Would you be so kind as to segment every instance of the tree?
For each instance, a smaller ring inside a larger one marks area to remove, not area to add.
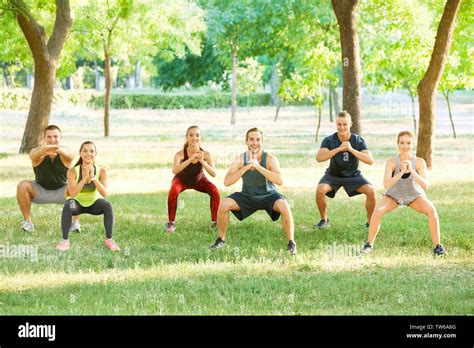
[[[313,103],[317,111],[318,117],[318,121],[314,139],[317,143],[321,122],[324,99],[323,86],[327,85],[332,80],[337,82],[337,76],[335,76],[333,67],[337,61],[337,55],[321,42],[316,47],[307,50],[303,50],[300,63],[297,66],[294,73],[292,73],[292,78],[284,81],[282,85],[283,92],[282,97],[287,100],[296,100],[298,101],[309,98]]]
[[[23,0],[8,0],[6,3],[6,9],[14,12],[19,25],[29,45],[34,62],[34,71],[35,81],[31,99],[30,107],[20,149],[20,153],[28,153],[32,148],[37,147],[41,139],[43,129],[48,125],[53,97],[53,89],[56,76],[56,71],[63,46],[70,32],[72,24],[69,2],[68,0],[56,0],[55,13],[55,20],[51,35],[49,37],[44,27],[37,22],[30,9]]]
[[[16,87],[15,74],[16,73],[26,66],[31,66],[32,60],[30,50],[26,44],[25,46],[24,37],[17,23],[15,13],[12,11],[7,11],[2,14],[0,12],[0,24],[2,28],[0,31],[0,64],[4,78],[6,87]]]
[[[361,116],[361,71],[359,41],[356,26],[356,14],[359,3],[359,0],[331,0],[333,7],[339,26],[342,56],[343,86],[343,109],[351,113],[353,124],[351,131],[358,134],[362,133],[360,120]]]
[[[202,11],[193,3],[186,0],[172,1],[166,0],[150,3],[146,1],[121,0],[117,2],[111,2],[107,0],[89,2],[81,8],[81,15],[82,19],[78,21],[77,32],[81,34],[85,46],[89,46],[92,55],[91,59],[100,58],[105,61],[105,79],[106,85],[104,115],[104,137],[110,136],[109,123],[110,103],[112,84],[112,64],[114,61],[116,70],[120,63],[124,65],[135,65],[139,62],[143,65],[151,65],[152,59],[159,52],[163,57],[184,56],[186,46],[194,53],[199,52],[201,33],[204,29],[203,16]],[[102,52],[102,56],[98,57],[97,52]]]
[[[407,90],[411,100],[412,108],[412,115],[415,135],[417,131],[417,124],[415,110],[415,103],[417,96],[417,86],[429,61],[429,50],[432,46],[434,38],[434,31],[431,27],[433,16],[432,12],[425,6],[419,2],[409,3],[405,0],[379,1],[363,1],[361,8],[361,21],[363,42],[364,80],[371,86],[382,91],[392,91],[402,88]]]
[[[417,88],[419,97],[419,112],[420,116],[419,131],[417,142],[417,155],[426,161],[428,168],[432,168],[435,130],[436,111],[436,92],[447,61],[449,53],[458,12],[461,4],[461,0],[447,0],[438,28],[436,39],[428,68]]]
[[[203,86],[211,82],[219,84],[223,82],[223,77],[225,68],[217,58],[216,52],[209,40],[206,40],[201,48],[201,55],[193,54],[186,47],[186,55],[182,58],[176,57],[172,60],[162,59],[159,55],[154,58],[154,64],[156,64],[158,72],[157,85],[166,90],[170,90],[188,84],[195,88]]]
[[[451,109],[450,96],[453,91],[457,89],[470,89],[474,88],[474,48],[472,34],[469,29],[471,25],[470,21],[474,14],[474,7],[472,2],[467,1],[462,3],[458,17],[458,23],[455,29],[453,43],[446,67],[440,82],[439,89],[445,98],[447,105],[454,138],[456,138],[456,132],[452,113]]]
[[[247,97],[247,109],[249,106],[249,99],[252,92],[256,91],[258,87],[261,83],[264,70],[263,66],[259,65],[258,61],[252,58],[247,58],[243,63],[244,66],[238,67],[238,75],[240,76],[239,91],[240,94]]]
[[[237,70],[239,63],[239,55],[242,56],[242,53],[247,47],[253,45],[247,34],[254,25],[257,18],[256,14],[253,10],[253,0],[211,0],[202,2],[206,10],[206,21],[208,28],[207,34],[209,38],[221,53],[219,57],[224,64],[231,69],[230,86],[231,84],[231,124],[236,124],[236,119],[238,80],[238,75]]]

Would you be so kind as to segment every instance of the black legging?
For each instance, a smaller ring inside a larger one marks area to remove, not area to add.
[[[69,234],[69,230],[71,226],[71,219],[73,215],[80,215],[84,213],[94,215],[104,215],[104,224],[106,232],[106,236],[108,239],[112,238],[113,226],[114,220],[114,216],[112,207],[111,203],[101,198],[93,202],[95,203],[88,207],[81,206],[76,200],[72,199],[67,200],[64,205],[62,213],[61,221],[62,233],[63,239],[68,239]]]

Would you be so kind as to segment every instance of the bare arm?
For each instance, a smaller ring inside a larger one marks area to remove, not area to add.
[[[233,185],[236,182],[243,176],[245,172],[251,168],[253,166],[250,163],[245,166],[243,166],[243,162],[241,156],[238,156],[233,162],[231,166],[224,179],[224,185],[227,186]]]
[[[267,169],[263,167],[259,164],[257,160],[254,160],[254,168],[268,180],[279,186],[283,185],[283,181],[282,176],[280,172],[280,167],[279,162],[276,157],[269,154],[267,156]]]
[[[108,187],[108,174],[106,170],[107,169],[101,168],[100,170],[99,177],[95,176],[90,180],[95,183],[95,185],[100,194],[105,198],[108,194],[107,185]]]
[[[184,157],[184,152],[182,151],[180,151],[176,153],[174,157],[174,161],[172,171],[172,173],[176,175],[186,168],[191,162],[191,156],[188,160],[181,162],[182,161]]]
[[[70,167],[75,156],[73,152],[69,149],[65,147],[59,147],[56,152],[59,156],[60,155],[61,160],[66,167]]]
[[[415,180],[424,190],[428,189],[429,185],[429,181],[427,177],[427,168],[425,160],[421,158],[417,157],[416,167],[416,171],[414,170],[410,164],[409,168],[410,172],[413,176]]]
[[[316,160],[318,162],[323,162],[328,160],[335,156],[338,153],[344,150],[343,149],[341,146],[330,151],[328,148],[320,148],[318,152],[317,151]]]
[[[46,145],[44,146],[40,146],[31,150],[29,153],[29,156],[32,162],[33,167],[36,167],[43,159],[46,155],[48,155],[53,154],[57,152],[59,148],[57,145]]]
[[[86,183],[88,176],[84,177],[84,171],[83,174],[82,178],[83,179],[78,182],[76,182],[76,173],[74,168],[70,168],[67,173],[68,188],[68,192],[69,196],[74,197],[78,195]]]
[[[347,143],[347,151],[351,152],[357,159],[369,165],[372,165],[374,162],[373,158],[371,154],[368,150],[364,150],[360,151],[354,149],[350,144],[350,142],[345,142],[342,144]]]
[[[204,154],[204,159],[201,159],[200,162],[206,171],[213,177],[217,176],[216,175],[216,171],[214,167],[212,158],[211,154],[207,151],[205,151]]]
[[[395,174],[392,178],[392,173],[394,172],[395,168],[395,161],[392,157],[392,159],[387,160],[385,168],[384,179],[383,183],[386,190],[387,189],[388,189],[397,183],[405,173],[403,169],[396,176]]]

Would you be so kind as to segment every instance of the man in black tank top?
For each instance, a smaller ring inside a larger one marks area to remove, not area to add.
[[[17,186],[17,200],[24,219],[21,223],[23,230],[28,231],[34,230],[34,226],[31,221],[30,211],[32,203],[41,204],[64,204],[66,195],[67,177],[67,171],[72,165],[74,154],[67,148],[60,146],[61,136],[61,132],[59,128],[54,125],[47,126],[43,133],[43,140],[41,146],[32,149],[29,153],[35,175],[35,180],[22,180]],[[80,230],[79,217],[74,217],[72,230]]]
[[[320,222],[315,226],[320,229],[329,227],[329,220],[327,216],[327,211],[326,196],[333,198],[341,186],[350,198],[359,194],[366,194],[366,200],[367,220],[369,222],[375,208],[376,202],[375,190],[368,180],[363,177],[358,168],[360,161],[370,165],[374,162],[371,154],[363,138],[356,134],[350,133],[350,127],[352,126],[351,115],[346,111],[342,111],[338,116],[336,120],[337,126],[337,132],[325,138],[321,143],[321,147],[316,156],[316,160],[319,162],[330,160],[330,164],[325,173],[319,182],[316,191],[316,202],[321,218]]]

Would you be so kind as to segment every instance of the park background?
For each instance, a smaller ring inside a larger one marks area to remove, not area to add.
[[[455,1],[351,1],[360,46],[351,47],[361,64],[343,68],[339,27],[331,1],[73,1],[9,1],[1,1],[0,60],[4,77],[0,81],[0,244],[3,248],[0,282],[0,314],[321,314],[473,314],[472,268],[473,225],[473,87],[472,2],[464,0],[458,9],[448,59],[438,67],[437,95],[431,111],[435,128],[423,135],[420,128],[427,120],[420,116],[419,84],[431,63],[437,33],[443,35],[440,18]],[[335,132],[334,118],[340,109],[347,109],[357,117],[358,129],[375,157],[374,166],[361,165],[362,172],[374,184],[380,199],[385,160],[396,153],[396,133],[406,129],[416,132],[418,144],[431,143],[435,145],[421,154],[431,165],[428,195],[439,211],[442,243],[448,249],[449,257],[433,258],[426,217],[403,207],[384,217],[374,253],[362,257],[359,251],[366,237],[364,197],[348,198],[342,190],[328,205],[332,228],[322,232],[313,228],[319,219],[314,200],[315,186],[329,163],[316,163],[315,154],[323,137]],[[224,196],[240,189],[240,183],[224,188],[222,180],[234,157],[245,150],[244,132],[255,125],[264,131],[264,148],[279,157],[285,184],[279,191],[287,196],[294,211],[298,256],[288,255],[280,222],[272,223],[263,211],[239,223],[231,216],[227,248],[211,253],[208,249],[216,236],[210,229],[209,197],[189,190],[180,195],[175,234],[165,233],[167,191],[172,178],[171,166],[174,153],[183,145],[187,126],[199,124],[204,148],[212,153],[219,173],[212,180]],[[54,249],[60,238],[60,206],[32,206],[33,234],[20,231],[21,215],[15,199],[16,183],[34,175],[26,151],[36,145],[44,122],[61,126],[64,145],[76,151],[85,139],[97,143],[98,163],[109,170],[116,222],[114,236],[123,251],[112,254],[104,248],[102,217],[81,216],[82,233],[71,235],[71,249],[62,255]],[[21,29],[22,15],[33,18],[46,29],[46,37],[27,34],[43,43],[60,31],[67,34],[56,60],[54,48],[43,55],[34,44],[31,50]],[[69,7],[72,19],[69,27],[63,11],[54,27],[55,9]],[[5,252],[19,245],[32,247],[31,252],[20,256]],[[355,76],[355,84],[344,84]]]

